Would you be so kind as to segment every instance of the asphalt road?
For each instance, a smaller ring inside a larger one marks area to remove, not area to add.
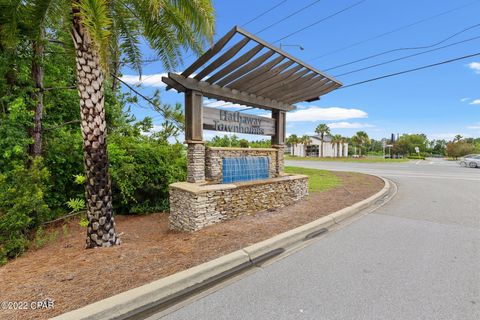
[[[153,316],[148,319],[344,319],[417,319],[480,320],[480,169],[460,168],[456,163],[439,160],[389,164],[364,164],[304,161],[288,161],[287,165],[378,174],[394,181],[398,187],[398,194],[384,206],[317,240],[310,245],[280,260],[257,269],[193,300]]]

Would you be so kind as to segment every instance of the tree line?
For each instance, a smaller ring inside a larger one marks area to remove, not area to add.
[[[397,138],[371,139],[365,131],[358,131],[351,137],[347,137],[337,134],[332,134],[330,129],[327,124],[322,123],[317,126],[315,130],[321,142],[319,157],[323,157],[323,144],[326,136],[331,136],[332,147],[337,148],[337,155],[341,154],[340,148],[343,143],[349,143],[348,151],[350,155],[364,156],[362,155],[382,156],[386,153],[392,156],[403,157],[414,157],[437,156],[442,157],[447,156],[455,159],[469,154],[480,153],[480,138],[466,138],[460,135],[456,135],[452,140],[448,141],[444,139],[435,139],[429,140],[425,134],[402,134]],[[311,143],[311,137],[308,135],[297,136],[295,133],[286,138],[286,144],[289,146],[300,144],[307,148]]]

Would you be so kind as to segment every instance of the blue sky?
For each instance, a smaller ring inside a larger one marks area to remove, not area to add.
[[[217,15],[215,40],[222,36],[235,25],[242,25],[279,3],[283,3],[260,18],[243,27],[254,34],[277,21],[281,22],[262,32],[258,36],[278,46],[280,42],[275,41],[291,33],[352,5],[357,5],[331,18],[282,40],[283,45],[301,45],[305,50],[293,46],[283,47],[286,51],[321,70],[396,48],[427,46],[434,44],[464,29],[476,26],[433,48],[480,36],[480,6],[480,0],[405,0],[401,1],[369,0],[286,0],[243,1],[213,0]],[[300,135],[313,133],[317,123],[328,123],[334,133],[350,136],[361,129],[374,138],[388,137],[392,133],[425,133],[432,139],[450,139],[456,134],[467,136],[480,136],[480,55],[472,58],[420,71],[331,92],[315,102],[296,104],[299,108],[287,115],[287,133]],[[387,74],[438,62],[474,53],[480,52],[480,38],[468,42],[352,74],[337,77],[345,85]],[[137,89],[149,96],[155,89],[161,89],[162,102],[167,103],[183,102],[183,95],[171,90],[167,92],[160,81],[161,74],[167,71],[159,63],[151,63],[144,66],[142,82]],[[407,55],[424,51],[424,49],[395,52],[326,72],[333,76]],[[161,117],[152,111],[134,107],[133,112],[139,118],[149,115],[154,117],[154,122],[161,123]],[[124,80],[132,84],[138,84],[138,78],[132,70],[124,68]],[[155,53],[144,46],[144,59],[155,57]],[[310,4],[307,9],[287,19],[283,18]],[[194,61],[196,57],[187,58],[180,72]],[[337,50],[359,42],[364,42],[344,50]],[[266,114],[261,110],[254,110],[249,113]],[[205,138],[211,138],[215,133],[207,132]],[[383,36],[371,39],[389,31],[395,31]],[[248,136],[253,140],[262,136]],[[235,106],[228,106],[230,110],[235,110]],[[139,98],[140,104],[148,105]]]

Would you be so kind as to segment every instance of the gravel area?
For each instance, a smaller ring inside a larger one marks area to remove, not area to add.
[[[373,176],[356,173],[334,172],[342,181],[342,185],[327,191],[310,194],[307,199],[300,201],[289,207],[263,212],[218,224],[193,233],[172,232],[168,228],[168,216],[163,213],[140,216],[117,216],[116,220],[118,231],[122,233],[122,245],[109,248],[84,250],[86,230],[79,225],[78,220],[70,220],[65,227],[57,226],[58,238],[40,249],[29,252],[0,268],[0,278],[1,282],[0,301],[30,302],[54,299],[54,308],[42,310],[0,310],[0,319],[45,319],[83,306],[186,269],[271,237],[314,220],[351,205],[376,193],[383,187],[383,181]]]

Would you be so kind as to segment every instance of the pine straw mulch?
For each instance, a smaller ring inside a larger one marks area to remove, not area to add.
[[[72,220],[67,223],[68,232],[64,233],[61,225],[57,227],[58,238],[40,249],[30,251],[0,268],[0,301],[37,301],[49,298],[54,300],[54,308],[45,310],[0,310],[0,319],[45,319],[72,310],[200,264],[302,225],[351,205],[376,193],[384,186],[382,180],[372,176],[355,173],[337,172],[336,175],[342,180],[342,185],[328,191],[311,194],[306,200],[302,200],[291,206],[273,211],[266,211],[208,227],[198,232],[188,233],[173,232],[168,230],[168,216],[162,213],[140,216],[117,216],[117,230],[123,233],[121,246],[88,250],[84,249],[86,229],[79,226],[78,220]]]

